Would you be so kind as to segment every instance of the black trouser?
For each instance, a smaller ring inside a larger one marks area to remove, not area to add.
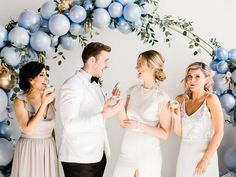
[[[100,162],[92,163],[85,163],[87,164],[79,163],[75,163],[61,162],[62,164],[65,176],[66,177],[102,177],[104,172],[105,166],[107,161],[106,158],[105,153],[104,153],[101,161]]]

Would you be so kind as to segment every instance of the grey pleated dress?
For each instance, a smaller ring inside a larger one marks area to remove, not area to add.
[[[12,171],[11,177],[59,177],[59,169],[58,165],[59,163],[57,157],[56,147],[54,139],[52,136],[52,132],[54,128],[55,124],[55,109],[53,104],[49,104],[48,110],[46,118],[42,118],[37,128],[33,134],[29,136],[22,132],[22,134],[17,143],[13,160]],[[30,117],[35,114],[35,111],[31,104],[28,101],[26,95],[22,93],[17,96],[19,99],[24,101],[25,107],[28,111]]]

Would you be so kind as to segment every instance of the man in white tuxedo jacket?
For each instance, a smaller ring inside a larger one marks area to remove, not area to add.
[[[106,163],[106,156],[109,157],[110,151],[105,126],[105,119],[119,113],[121,102],[114,105],[110,105],[108,100],[107,102],[98,83],[98,79],[102,76],[104,71],[109,67],[109,55],[111,48],[101,43],[94,42],[87,45],[84,49],[82,55],[84,66],[71,77],[65,81],[61,88],[59,95],[58,108],[59,117],[61,118],[63,128],[62,135],[62,139],[59,151],[59,159],[62,163],[63,169],[66,177],[102,177]]]

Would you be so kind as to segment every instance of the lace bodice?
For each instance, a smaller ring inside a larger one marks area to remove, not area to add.
[[[159,124],[160,116],[161,111],[163,106],[163,103],[169,101],[169,98],[167,94],[161,91],[157,88],[151,89],[146,89],[141,85],[135,85],[129,89],[128,94],[130,97],[129,103],[127,109],[127,114],[129,118],[130,119],[137,120],[144,123],[155,126]]]
[[[208,109],[206,103],[206,99],[198,109],[197,111],[190,115],[189,116],[187,115],[185,105],[186,105],[185,100],[183,103],[181,107],[182,127],[182,139],[185,140],[210,140],[213,134],[214,130],[212,126],[211,115]]]

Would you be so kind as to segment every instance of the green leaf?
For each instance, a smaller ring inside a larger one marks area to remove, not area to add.
[[[187,36],[187,31],[184,31],[183,34],[185,36]]]
[[[50,70],[50,66],[46,65],[45,68],[48,72]]]
[[[62,55],[63,55],[63,52],[60,52],[57,54]]]
[[[195,39],[197,40],[195,41],[200,42],[200,39],[198,38]]]
[[[60,59],[58,62],[58,65],[61,65],[62,63],[62,61]]]
[[[193,55],[194,54],[195,57],[198,53],[197,51],[194,51]]]

